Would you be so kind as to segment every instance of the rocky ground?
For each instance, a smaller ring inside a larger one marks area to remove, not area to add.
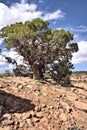
[[[40,81],[40,82],[34,80],[27,77],[8,77],[0,78],[0,130],[87,130],[87,75],[83,75],[85,76],[79,74],[78,76],[74,75],[71,77],[72,83],[75,86],[69,87],[67,84],[67,87],[63,87],[59,85],[55,85],[54,83],[50,83],[49,79],[48,82],[44,81]]]

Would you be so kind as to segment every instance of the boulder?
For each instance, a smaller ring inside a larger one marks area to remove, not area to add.
[[[74,103],[74,107],[75,107],[80,110],[87,112],[87,103],[76,101]]]

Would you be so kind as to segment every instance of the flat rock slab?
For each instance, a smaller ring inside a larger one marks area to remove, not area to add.
[[[74,106],[80,110],[85,111],[87,111],[87,103],[79,102],[80,101],[75,101],[74,104]]]

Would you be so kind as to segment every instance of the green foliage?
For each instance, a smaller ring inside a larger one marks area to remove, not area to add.
[[[6,60],[10,63],[12,63],[12,58],[8,57],[6,57]]]
[[[72,58],[72,53],[78,51],[78,48],[77,43],[72,43],[71,40],[73,40],[73,34],[72,34],[68,31],[62,29],[60,30],[56,30],[52,31],[49,27],[49,25],[48,21],[45,21],[39,18],[35,19],[31,20],[33,21],[27,21],[24,23],[16,23],[9,26],[5,27],[1,30],[2,32],[2,37],[6,38],[5,39],[5,42],[6,48],[11,49],[12,47],[16,51],[21,55],[22,55],[25,61],[31,68],[35,77],[38,79],[39,79],[43,77],[43,72],[44,74],[46,69],[45,66],[46,66],[49,64],[50,64],[52,69],[51,68],[51,72],[48,66],[49,72],[49,73],[53,79],[57,81],[65,79],[67,80],[68,79],[70,74],[71,74],[71,70],[73,67],[72,63],[70,62]],[[8,58],[8,61],[12,63],[11,59]],[[59,62],[55,65],[54,62],[57,61]]]
[[[5,56],[5,60],[6,59],[8,63],[16,64],[17,65],[16,61],[13,59],[9,57]]]
[[[70,76],[71,75],[71,71],[69,65],[67,65],[61,61],[60,63],[53,63],[51,67],[53,68],[50,70],[50,74],[53,79],[58,83],[61,84],[65,84],[66,82],[66,84],[69,83],[70,83],[69,75]]]
[[[14,75],[17,76],[28,76],[28,70],[26,66],[22,65],[17,65],[15,69],[13,69]]]

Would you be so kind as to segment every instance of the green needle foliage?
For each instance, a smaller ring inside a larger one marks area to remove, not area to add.
[[[1,35],[5,40],[5,44],[7,49],[11,49],[12,48],[16,51],[22,56],[23,56],[24,60],[31,68],[33,72],[33,78],[38,79],[39,79],[43,78],[45,71],[48,71],[52,78],[58,82],[60,83],[62,81],[64,82],[69,79],[69,77],[71,73],[71,69],[73,68],[73,64],[71,63],[72,55],[73,53],[78,51],[78,47],[77,43],[72,43],[71,40],[73,40],[73,34],[70,33],[70,32],[63,29],[59,30],[54,30],[54,31],[49,28],[49,24],[48,21],[45,21],[39,18],[37,18],[30,21],[26,21],[25,23],[19,22],[21,23],[16,23],[9,26],[4,27],[1,31],[2,32]],[[12,60],[10,59],[9,59],[10,61]],[[54,62],[57,61],[57,63]],[[47,66],[50,65],[50,67]]]

